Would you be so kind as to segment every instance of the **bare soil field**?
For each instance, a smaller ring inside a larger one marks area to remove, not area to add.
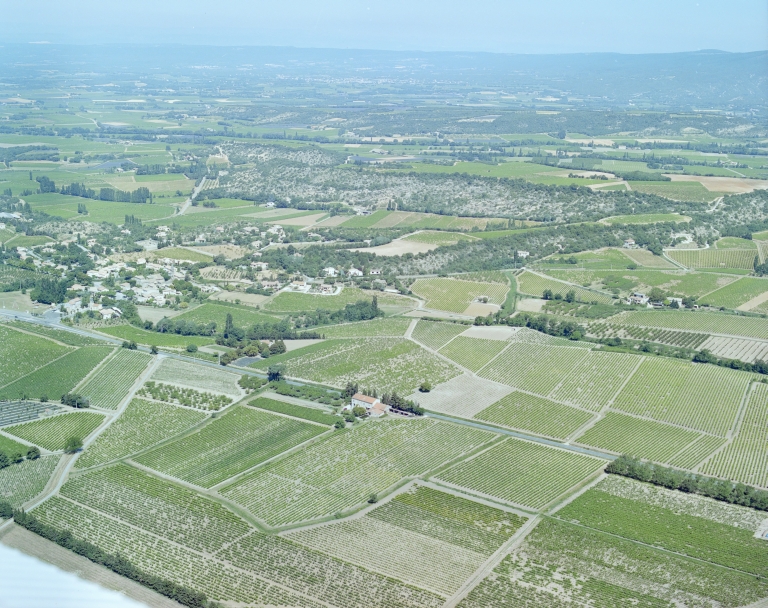
[[[137,308],[139,316],[144,322],[148,320],[154,323],[159,321],[164,317],[172,318],[181,314],[187,311],[183,310],[176,311],[166,308],[159,308],[148,306],[144,306],[138,305]]]
[[[356,216],[342,215],[338,215],[336,216],[330,217],[322,221],[317,223],[318,226],[337,226],[342,224],[346,221]]]
[[[55,566],[62,570],[75,574],[83,579],[97,584],[105,588],[120,592],[126,596],[154,608],[178,608],[180,604],[112,571],[20,527],[13,523],[0,534],[0,542],[23,553]]]
[[[233,291],[222,291],[215,293],[209,297],[210,300],[237,303],[237,301],[242,304],[255,306],[260,304],[269,298],[269,296]]]
[[[438,247],[438,244],[429,244],[397,239],[388,244],[370,248],[361,248],[351,249],[348,251],[361,251],[368,252],[387,257],[402,255],[406,253],[410,253],[415,254],[428,252]]]
[[[484,303],[474,302],[469,305],[463,314],[467,316],[486,316],[490,314],[493,314],[500,309],[500,306],[493,304],[488,304]]]
[[[294,351],[304,347],[312,345],[318,343],[325,341],[321,339],[296,339],[292,340],[286,339],[284,343],[288,352]]]
[[[517,301],[516,307],[518,311],[533,312],[540,312],[545,304],[545,300],[536,298],[524,298]]]
[[[320,213],[316,214],[292,218],[275,220],[274,222],[266,222],[269,223],[278,223],[282,225],[299,226],[304,227],[314,225],[326,215],[326,213]]]
[[[768,189],[768,180],[759,180],[734,177],[709,177],[688,175],[668,174],[673,182],[699,182],[708,190],[715,192],[740,193],[748,193],[760,189]]]
[[[768,291],[755,297],[741,305],[737,307],[737,310],[748,311],[758,307],[762,304],[768,302]]]
[[[520,328],[516,328],[504,326],[472,326],[461,334],[460,335],[465,337],[505,341],[509,340]]]
[[[511,387],[468,374],[464,374],[456,377],[438,386],[428,393],[417,392],[408,397],[418,402],[422,407],[436,412],[468,418],[473,416],[513,391]]]

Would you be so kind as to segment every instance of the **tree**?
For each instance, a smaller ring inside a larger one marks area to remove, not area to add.
[[[191,343],[186,346],[186,351],[190,353],[194,353],[198,351],[198,348],[196,344]]]
[[[159,354],[158,353],[158,348],[156,345],[152,345],[150,348],[150,354],[155,355]]]
[[[370,504],[375,504],[378,502],[378,498],[376,494],[374,493],[372,493],[369,497],[367,502]]]
[[[85,397],[79,394],[71,393],[66,394],[62,395],[61,402],[62,404],[78,409],[89,408],[89,400]]]
[[[356,417],[362,417],[366,415],[367,411],[364,407],[360,406],[355,406],[352,410],[353,415]]]
[[[334,425],[334,427],[338,430],[340,430],[346,428],[346,423],[343,419],[339,419]]]
[[[83,445],[83,442],[81,438],[75,436],[71,436],[65,441],[64,448],[65,453],[74,453],[81,449]]]
[[[138,346],[136,342],[134,341],[123,341],[121,347],[130,350],[137,350]]]
[[[225,323],[224,335],[223,333],[224,338],[228,338],[232,335],[234,328],[233,318],[231,313],[227,313]]]
[[[34,460],[40,457],[41,453],[39,448],[35,446],[32,446],[27,449],[26,456],[27,460]]]
[[[679,304],[677,300],[672,300],[670,304],[670,308],[675,309],[679,309]]]
[[[419,391],[423,393],[427,393],[431,391],[432,387],[431,383],[427,381],[423,381],[419,387]]]
[[[0,452],[0,469],[2,469],[8,466],[9,466],[10,462],[8,457],[4,452]]]
[[[566,302],[571,303],[575,302],[576,298],[576,295],[574,290],[570,290],[566,293],[565,300]]]
[[[660,302],[665,299],[665,295],[664,291],[657,287],[653,287],[650,291],[648,295],[650,302]]]
[[[545,300],[549,300],[553,299],[553,294],[552,290],[546,288],[543,292],[543,299]]]
[[[284,365],[280,364],[276,364],[268,366],[268,381],[277,381],[281,380],[284,374]]]

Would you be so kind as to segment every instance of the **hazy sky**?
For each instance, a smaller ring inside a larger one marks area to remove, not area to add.
[[[0,43],[44,41],[56,43],[159,42],[228,45],[289,46],[407,50],[483,51],[518,53],[618,52],[637,53],[717,49],[736,52],[768,49],[768,0],[477,0],[229,0],[133,0],[124,3],[105,0],[0,0]]]

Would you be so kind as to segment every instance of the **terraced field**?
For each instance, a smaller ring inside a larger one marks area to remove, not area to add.
[[[607,463],[603,460],[539,444],[512,438],[508,438],[488,450],[439,474],[436,479],[472,492],[535,509],[543,507],[574,486],[595,473]]]
[[[411,286],[411,291],[426,301],[426,308],[457,313],[463,313],[472,302],[477,298],[484,296],[488,298],[488,302],[501,306],[504,302],[509,288],[507,284],[493,283],[485,283],[447,278],[432,278],[428,279],[417,279]]]
[[[764,487],[768,487],[768,384],[755,384],[752,391],[736,438],[724,449],[707,462],[701,469],[704,473],[728,478],[752,485]]]
[[[105,416],[94,412],[72,412],[18,425],[3,428],[4,431],[48,450],[55,451],[62,450],[67,439],[71,437],[78,437],[84,440],[103,422]]]
[[[613,302],[611,295],[599,292],[591,291],[577,285],[562,282],[554,279],[548,278],[526,271],[516,277],[518,284],[518,290],[522,293],[532,295],[540,298],[545,290],[550,290],[553,294],[558,294],[565,297],[569,291],[574,291],[577,300],[581,302],[595,302],[605,304],[609,304]]]
[[[137,453],[187,430],[205,419],[207,414],[162,403],[150,402],[134,398],[125,410],[85,451],[76,462],[76,467],[81,469],[102,464]]]
[[[361,385],[382,392],[394,390],[403,395],[412,393],[425,379],[435,385],[458,375],[459,370],[439,357],[430,353],[411,341],[403,338],[369,338],[358,340],[329,340],[304,349],[256,362],[252,367],[265,370],[276,363],[284,363],[288,376],[322,383],[343,389],[347,382],[357,382]]]
[[[692,269],[705,268],[730,268],[752,270],[758,251],[751,249],[742,250],[736,249],[696,249],[694,250],[666,250],[665,254],[682,265]]]
[[[378,494],[405,478],[424,474],[464,454],[468,453],[492,439],[493,434],[431,419],[407,420],[388,419],[334,434],[325,440],[257,470],[220,491],[223,495],[241,505],[273,527],[323,517],[358,506],[372,494]]]
[[[743,397],[753,376],[747,373],[709,365],[696,364],[672,359],[654,358],[644,360],[631,379],[617,397],[612,407],[617,410],[663,422],[667,422],[722,437],[733,425]]]
[[[203,487],[209,488],[235,475],[259,464],[326,431],[326,427],[281,416],[238,405],[200,430],[138,457],[136,461],[145,466],[163,473]]]
[[[117,409],[124,397],[126,397],[130,389],[152,360],[151,356],[141,352],[121,349],[112,357],[102,367],[77,390],[78,393],[88,397],[92,406],[113,410]]]
[[[585,424],[593,417],[592,413],[519,391],[515,391],[475,415],[475,419],[510,428],[558,439],[564,439],[580,427]]]

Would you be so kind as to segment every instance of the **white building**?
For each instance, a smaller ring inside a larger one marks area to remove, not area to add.
[[[350,268],[348,272],[349,276],[354,277],[362,277],[364,273],[360,270],[356,268],[352,267],[354,268]]]
[[[338,274],[337,270],[333,267],[328,267],[323,269],[323,273],[328,277],[336,277]]]

